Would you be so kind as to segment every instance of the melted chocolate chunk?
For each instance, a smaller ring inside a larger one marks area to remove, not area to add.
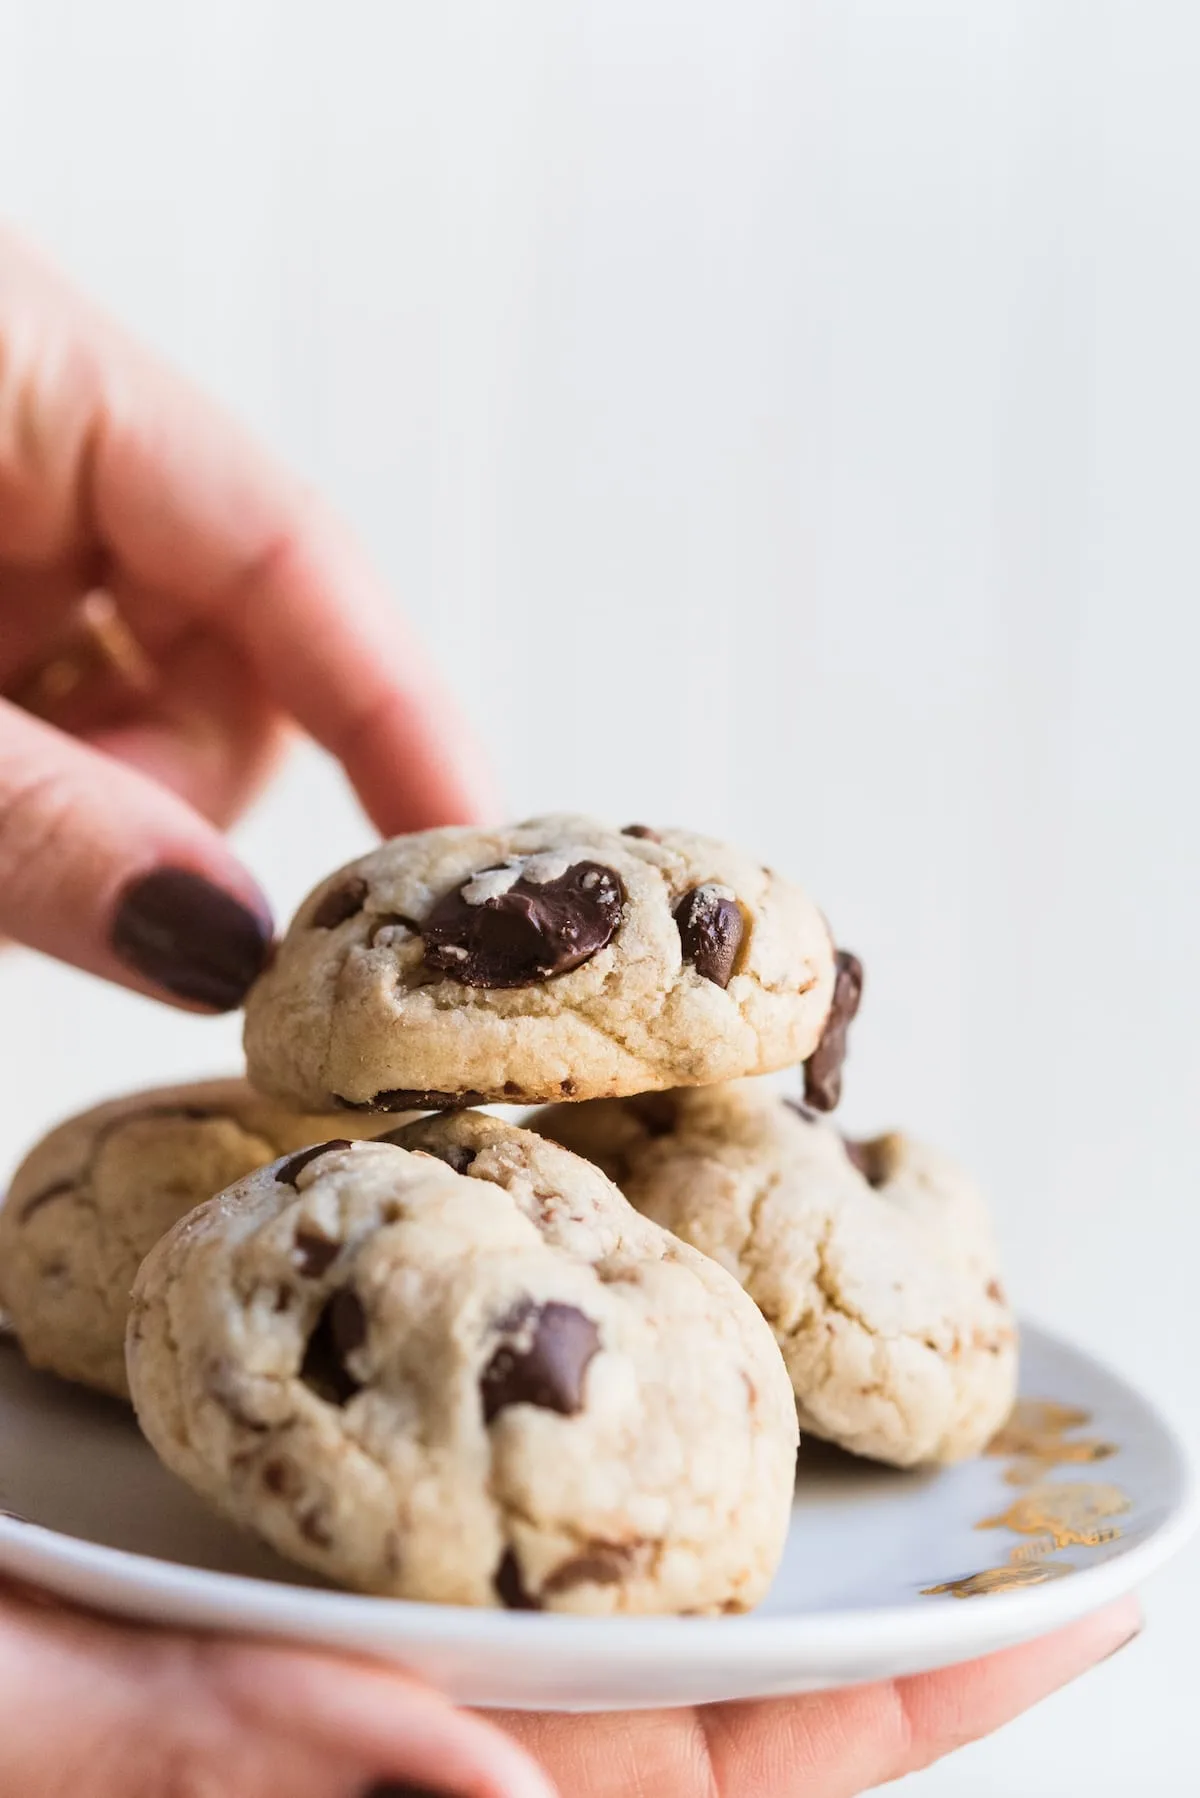
[[[350,1148],[352,1145],[349,1139],[330,1139],[300,1151],[284,1163],[276,1172],[275,1178],[277,1183],[295,1186],[298,1173],[313,1160],[330,1151]]]
[[[513,1322],[505,1318],[501,1323],[520,1332],[520,1341],[498,1346],[483,1373],[480,1388],[485,1422],[490,1424],[501,1411],[512,1405],[526,1403],[570,1416],[580,1411],[583,1404],[583,1382],[587,1367],[600,1346],[599,1332],[594,1322],[572,1306],[554,1301],[522,1311]]]
[[[457,1173],[465,1174],[475,1161],[478,1151],[464,1143],[438,1141],[436,1121],[430,1129],[430,1120],[419,1120],[385,1133],[374,1140],[391,1144],[413,1151],[423,1152],[442,1161]]]
[[[354,1102],[334,1094],[331,1103],[336,1106],[357,1111],[396,1112],[406,1110],[439,1111],[469,1107],[490,1102],[487,1094],[471,1090],[458,1093],[432,1090],[412,1089],[389,1089],[375,1094],[370,1101]]]
[[[333,1294],[322,1310],[308,1342],[299,1376],[317,1396],[330,1403],[343,1407],[361,1389],[362,1384],[346,1366],[347,1357],[366,1341],[366,1317],[361,1301],[352,1289],[344,1288]]]
[[[675,908],[674,916],[680,935],[684,959],[695,967],[697,973],[723,989],[728,986],[744,935],[744,921],[737,901],[713,882],[693,888],[686,893]]]
[[[617,1584],[626,1576],[636,1555],[636,1549],[629,1545],[599,1542],[589,1543],[583,1553],[559,1565],[543,1583],[542,1592],[544,1597],[563,1593],[581,1584]]]
[[[24,1223],[45,1205],[71,1192],[77,1183],[69,1178],[50,1184],[35,1194],[24,1203],[20,1213],[19,1222]]]
[[[352,876],[325,894],[312,915],[311,924],[313,928],[333,929],[361,911],[369,891],[367,881],[360,876]]]
[[[477,1151],[463,1144],[439,1144],[427,1143],[422,1145],[425,1151],[440,1160],[457,1173],[465,1175],[476,1159]]]
[[[507,888],[473,904],[463,895],[477,875],[438,900],[422,927],[426,965],[469,986],[494,989],[522,987],[572,970],[591,958],[611,940],[620,922],[625,892],[615,871],[590,860],[571,865],[559,877],[539,883],[519,874]]]
[[[505,1551],[493,1577],[494,1589],[505,1608],[516,1610],[541,1610],[540,1602],[528,1593],[524,1587],[520,1565],[511,1547]]]
[[[850,952],[839,949],[836,953],[836,970],[833,1000],[821,1039],[805,1064],[805,1099],[810,1106],[824,1112],[833,1110],[841,1098],[843,1066],[846,1054],[848,1028],[857,1013],[861,1000],[864,976],[861,962]]]
[[[301,1274],[309,1278],[319,1278],[326,1272],[338,1255],[341,1246],[339,1242],[328,1238],[307,1226],[302,1225],[297,1229],[294,1239],[294,1263]]]
[[[646,825],[635,823],[622,828],[621,834],[634,838],[651,841],[657,843],[661,842],[661,838],[657,832]]]

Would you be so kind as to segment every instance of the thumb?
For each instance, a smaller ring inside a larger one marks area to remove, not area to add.
[[[57,958],[154,996],[212,1011],[235,1008],[264,964],[273,930],[266,901],[215,830],[183,801],[142,774],[66,736],[8,703],[0,700],[0,933]]]

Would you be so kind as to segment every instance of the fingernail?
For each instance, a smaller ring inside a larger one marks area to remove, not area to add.
[[[1140,1637],[1144,1630],[1144,1624],[1140,1624],[1132,1632],[1101,1658],[1097,1665],[1103,1664],[1112,1659]]]
[[[141,976],[178,997],[225,1011],[239,1006],[269,954],[271,933],[268,920],[204,877],[185,869],[165,868],[135,879],[121,893],[111,932],[111,944],[118,957]]]
[[[452,1798],[444,1791],[436,1792],[431,1788],[392,1783],[376,1784],[363,1794],[363,1798]]]

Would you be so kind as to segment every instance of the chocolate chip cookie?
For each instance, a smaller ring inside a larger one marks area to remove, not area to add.
[[[584,1612],[744,1610],[763,1595],[780,1556],[790,1513],[797,1431],[790,1385],[770,1332],[737,1283],[712,1262],[637,1214],[599,1170],[540,1137],[472,1112],[409,1125],[399,1139],[316,1150],[302,1169],[264,1168],[190,1215],[150,1253],[137,1278],[128,1341],[130,1380],[140,1422],[163,1460],[202,1494],[301,1564],[362,1591],[455,1604]]]
[[[1012,1408],[1016,1371],[1016,1328],[998,1276],[996,1252],[984,1202],[966,1175],[947,1158],[901,1134],[849,1142],[805,1108],[765,1086],[751,1082],[703,1091],[681,1091],[547,1109],[530,1124],[596,1162],[618,1183],[636,1208],[727,1267],[753,1297],[775,1332],[795,1390],[801,1428],[857,1453],[899,1465],[955,1461],[979,1452]]]
[[[679,830],[611,829],[585,818],[555,815],[494,832],[453,827],[394,839],[330,878],[305,901],[247,1004],[246,1048],[251,1079],[290,1104],[397,1109],[599,1096],[710,1082],[800,1062],[821,1047],[836,990],[834,949],[821,914],[799,889],[726,844]],[[840,1048],[829,1038],[821,1093],[830,1093]]]
[[[386,1120],[297,1115],[260,1096],[242,1080],[229,1079],[161,1088],[103,1104],[60,1125],[32,1150],[14,1175],[0,1217],[0,1295],[30,1363],[118,1396],[127,1396],[124,1342],[130,1290],[141,1259],[174,1221],[248,1172],[279,1156],[335,1134],[375,1134]]]

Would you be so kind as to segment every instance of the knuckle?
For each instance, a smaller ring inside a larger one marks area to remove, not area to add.
[[[79,808],[78,797],[71,782],[56,770],[40,769],[36,766],[7,770],[0,756],[0,878],[9,908],[17,911],[39,881],[39,870],[59,854],[71,837]]]

